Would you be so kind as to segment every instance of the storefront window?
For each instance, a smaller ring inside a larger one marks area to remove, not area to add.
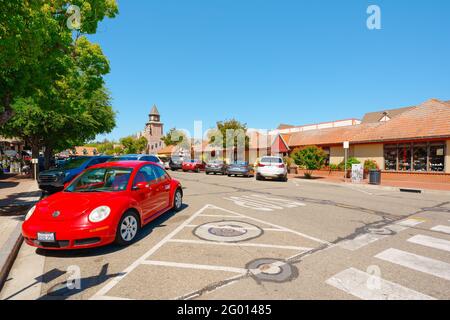
[[[445,160],[445,146],[442,142],[441,144],[431,144],[430,147],[430,153],[429,157],[430,165],[430,171],[441,172],[445,170],[444,166]]]
[[[427,144],[414,144],[413,147],[413,170],[416,171],[427,171]]]
[[[410,144],[407,144],[403,145],[399,145],[398,151],[399,155],[398,157],[399,161],[398,170],[401,171],[410,171],[411,169],[411,146]]]
[[[397,145],[387,145],[386,144],[384,153],[385,163],[385,170],[392,171],[396,171],[397,169]]]
[[[424,172],[428,171],[435,172],[445,172],[445,149],[446,147],[444,142],[432,142],[430,143],[405,144],[393,145],[385,145],[384,150],[385,166],[385,170],[390,171],[413,171]]]

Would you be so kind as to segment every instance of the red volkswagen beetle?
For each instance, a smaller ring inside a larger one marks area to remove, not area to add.
[[[179,211],[182,206],[183,191],[180,182],[171,178],[163,168],[157,164],[149,162],[124,161],[106,163],[94,166],[85,171],[71,182],[64,190],[41,201],[28,212],[22,227],[22,233],[25,240],[29,245],[41,248],[58,250],[65,249],[76,249],[102,246],[114,242],[121,245],[129,245],[135,240],[140,228],[164,213],[172,209]]]

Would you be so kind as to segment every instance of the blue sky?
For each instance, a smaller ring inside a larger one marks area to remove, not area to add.
[[[279,123],[307,124],[362,116],[365,112],[418,104],[433,97],[450,101],[450,0],[412,1],[402,0],[372,1],[354,0],[330,1],[275,0],[118,0],[120,13],[117,18],[102,22],[96,35],[90,38],[99,43],[110,60],[112,70],[105,80],[112,94],[114,108],[118,111],[117,128],[106,137],[116,139],[137,132],[143,129],[152,105],[157,104],[167,131],[171,127],[183,128],[192,131],[194,120],[202,120],[206,129],[213,126],[217,120],[234,118],[247,123],[249,127],[270,129],[277,127]],[[380,5],[382,14],[382,30],[367,30],[367,7],[371,4]]]

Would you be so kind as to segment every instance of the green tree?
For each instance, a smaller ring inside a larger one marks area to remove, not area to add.
[[[50,109],[54,107],[52,100],[52,94],[56,88],[55,83],[59,82],[73,66],[76,53],[76,46],[81,43],[73,40],[74,31],[68,28],[67,22],[74,14],[68,10],[67,1],[61,0],[10,0],[1,2],[0,9],[0,125],[4,125],[14,114],[13,104],[18,99],[34,98],[44,108]],[[83,34],[92,34],[96,32],[98,23],[106,17],[113,18],[119,11],[115,0],[72,0],[71,4],[80,7],[81,24],[75,35],[76,40]]]
[[[128,154],[134,154],[141,153],[145,152],[148,146],[148,142],[146,138],[144,137],[137,138],[132,136],[128,136],[121,139],[120,138],[120,142],[123,147],[123,153]]]
[[[321,169],[324,165],[327,156],[325,152],[320,148],[316,146],[309,146],[295,151],[292,153],[292,157],[295,163],[306,170],[305,175],[306,178],[311,178],[313,171]]]
[[[210,131],[209,136],[209,143],[214,146],[225,148],[236,147],[241,143],[245,143],[245,148],[248,148],[249,144],[249,137],[246,135],[247,131],[247,124],[242,123],[235,119],[229,119],[231,120],[220,121],[216,123],[216,128]]]
[[[188,138],[185,133],[181,130],[177,130],[176,128],[173,128],[169,130],[169,131],[165,136],[161,137],[161,139],[167,147],[168,146],[174,146],[182,144],[188,141]]]

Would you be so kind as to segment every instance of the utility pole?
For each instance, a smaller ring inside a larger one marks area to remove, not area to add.
[[[347,163],[348,157],[349,141],[344,141],[343,145],[344,151],[344,182],[347,183]]]

